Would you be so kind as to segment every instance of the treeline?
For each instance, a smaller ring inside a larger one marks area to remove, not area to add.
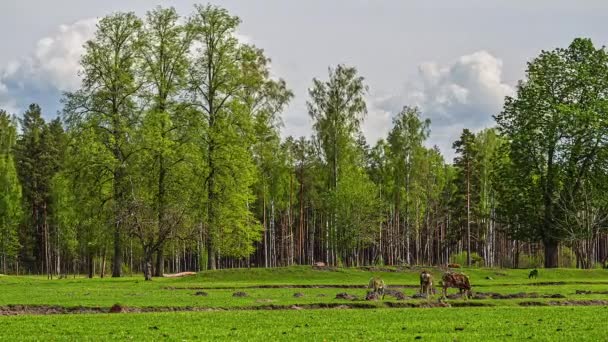
[[[411,264],[443,265],[449,262],[492,267],[574,266],[588,268],[604,263],[608,254],[608,174],[608,53],[585,39],[576,39],[568,48],[545,51],[529,64],[525,80],[519,83],[515,96],[506,98],[503,111],[496,116],[497,127],[475,132],[465,129],[453,146],[457,158],[446,162],[438,148],[425,145],[432,125],[417,108],[406,106],[395,116],[388,137],[368,146],[360,128],[367,115],[365,79],[351,66],[330,67],[327,77],[312,80],[306,108],[313,121],[313,137],[280,139],[281,113],[294,95],[283,80],[271,76],[270,61],[261,49],[239,41],[235,33],[241,21],[220,7],[196,6],[190,17],[182,18],[173,9],[156,8],[140,18],[131,13],[119,13],[100,19],[95,36],[87,42],[81,62],[83,83],[79,90],[64,95],[61,117],[45,122],[40,106],[32,105],[18,119],[2,111],[0,115],[0,263],[3,273],[62,275],[83,273],[116,276],[142,271],[147,279],[168,272],[236,267],[269,267],[324,262],[330,265]]]

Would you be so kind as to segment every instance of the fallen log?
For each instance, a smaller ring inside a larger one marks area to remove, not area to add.
[[[180,272],[182,273],[168,274],[164,274],[163,277],[174,278],[189,276],[197,275],[196,274],[196,272]]]

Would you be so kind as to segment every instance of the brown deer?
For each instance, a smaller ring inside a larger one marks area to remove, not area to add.
[[[447,288],[456,288],[463,292],[464,289],[464,298],[467,299],[472,296],[470,281],[468,276],[462,273],[448,272],[443,275],[442,280],[443,294],[443,298],[446,298],[447,294]]]
[[[420,277],[420,292],[421,294],[425,294],[428,299],[434,291],[433,290],[433,279],[432,274],[425,270],[421,272]]]

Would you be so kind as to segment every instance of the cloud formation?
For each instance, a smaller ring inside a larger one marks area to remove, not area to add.
[[[492,116],[501,110],[505,96],[513,94],[514,89],[502,79],[503,62],[486,51],[479,51],[468,55],[461,56],[455,61],[447,65],[440,65],[434,62],[429,62],[419,65],[416,77],[404,87],[404,93],[376,99],[373,104],[378,116],[385,122],[386,111],[393,114],[399,112],[404,105],[417,106],[422,110],[423,116],[431,119],[431,136],[429,140],[431,145],[438,145],[449,160],[453,155],[451,145],[458,137],[463,128],[477,130],[493,125]]]
[[[32,54],[10,63],[0,70],[0,107],[15,112],[22,110],[31,102],[36,102],[47,108],[58,109],[58,100],[62,92],[77,89],[81,81],[78,75],[80,56],[84,51],[83,44],[92,37],[95,31],[97,19],[84,19],[69,25],[61,25],[58,30],[51,36],[43,38],[38,41]]]

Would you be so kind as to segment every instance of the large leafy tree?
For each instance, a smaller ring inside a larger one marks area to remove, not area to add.
[[[545,248],[545,267],[558,267],[558,246],[564,237],[559,222],[565,214],[571,198],[577,198],[597,171],[596,167],[608,143],[608,55],[604,48],[596,48],[589,39],[575,39],[569,47],[543,52],[528,65],[525,81],[519,83],[515,97],[507,97],[504,109],[496,118],[500,130],[510,142],[509,160],[512,185],[519,191],[508,199],[517,202],[525,217],[523,221],[531,231],[541,239]]]
[[[328,262],[337,263],[337,248],[338,235],[337,198],[341,175],[347,171],[348,167],[357,161],[357,152],[356,140],[360,133],[360,126],[367,112],[367,108],[364,96],[368,89],[364,82],[364,78],[358,75],[356,68],[343,65],[339,65],[335,68],[329,68],[329,77],[327,81],[313,79],[313,85],[309,91],[309,99],[307,103],[309,114],[312,118],[316,141],[319,147],[326,166],[328,203],[327,214],[329,218],[328,238],[331,249],[328,253]]]
[[[197,36],[193,58],[189,71],[193,98],[203,120],[203,133],[200,140],[204,150],[205,170],[203,185],[206,191],[204,220],[206,228],[206,244],[209,269],[215,269],[217,265],[216,258],[220,251],[225,256],[243,257],[252,253],[254,241],[259,240],[261,227],[249,208],[253,201],[252,187],[256,180],[256,169],[251,151],[256,142],[256,121],[271,123],[274,116],[291,96],[282,81],[270,82],[268,60],[259,49],[239,42],[235,35],[240,19],[231,15],[224,9],[208,5],[197,6],[192,23]]]
[[[422,150],[424,141],[428,138],[429,133],[430,119],[422,119],[420,111],[416,108],[406,106],[393,118],[393,127],[388,135],[387,141],[390,147],[390,157],[394,182],[394,190],[393,190],[395,213],[395,224],[399,229],[403,224],[403,253],[408,264],[411,262],[410,243],[410,235],[412,226],[412,222],[416,221],[415,216],[417,213],[412,210],[414,188],[413,184],[415,180],[413,174],[415,170],[417,158]]]
[[[133,131],[139,126],[139,113],[136,96],[142,87],[142,81],[135,76],[141,65],[140,61],[142,21],[132,13],[119,13],[101,19],[94,37],[85,44],[85,52],[81,61],[83,81],[82,88],[66,97],[65,118],[73,132],[81,135],[88,131],[92,132],[95,140],[99,142],[97,160],[93,163],[83,160],[79,169],[94,168],[98,179],[103,179],[111,184],[111,190],[98,201],[112,206],[113,218],[109,225],[113,230],[113,249],[112,277],[120,277],[122,273],[124,224],[122,218],[129,192],[129,168],[133,156],[138,150],[131,142]]]
[[[143,63],[142,81],[145,86],[142,96],[150,106],[146,109],[140,136],[140,143],[144,151],[138,160],[140,167],[140,179],[144,179],[142,191],[153,189],[153,195],[144,204],[151,207],[156,217],[146,225],[137,224],[136,234],[142,241],[147,260],[156,252],[157,257],[154,269],[155,276],[162,276],[164,269],[164,244],[181,218],[189,200],[186,182],[192,179],[191,167],[183,167],[186,163],[194,161],[191,155],[194,148],[194,138],[197,126],[193,116],[193,111],[182,98],[187,88],[187,72],[189,64],[188,54],[196,35],[193,25],[188,20],[183,24],[179,23],[180,18],[174,8],[158,8],[147,13],[142,33],[141,56]],[[149,226],[155,226],[154,231],[149,231]]]

